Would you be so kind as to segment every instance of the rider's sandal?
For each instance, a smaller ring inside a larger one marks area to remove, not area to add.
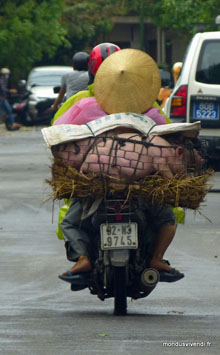
[[[181,279],[185,276],[183,273],[176,273],[175,270],[176,272],[175,268],[173,268],[169,271],[161,271],[159,272],[160,276],[160,280],[158,281],[163,282],[167,282],[172,283],[170,282],[175,282]]]
[[[89,273],[83,272],[84,273],[72,274],[69,269],[68,271],[67,269],[66,274],[68,275],[59,275],[58,277],[62,280],[70,283],[76,285],[80,286],[84,286],[87,287],[88,285],[88,277]]]

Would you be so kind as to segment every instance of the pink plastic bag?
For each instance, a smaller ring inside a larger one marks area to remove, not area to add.
[[[97,119],[104,116],[109,115],[102,110],[96,101],[95,97],[83,98],[70,108],[61,116],[54,122],[54,125],[65,124],[74,124],[78,125],[85,124],[89,122]],[[159,108],[152,107],[143,114],[146,115],[153,119],[157,125],[166,124],[165,116],[161,114]]]

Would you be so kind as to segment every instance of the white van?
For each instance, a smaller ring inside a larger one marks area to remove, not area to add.
[[[164,112],[170,117],[173,122],[190,122],[201,121],[202,128],[200,134],[201,139],[205,139],[208,146],[208,152],[210,159],[215,162],[215,167],[220,165],[220,31],[208,32],[198,33],[194,36],[189,45],[184,58],[181,73],[172,93],[166,102]]]

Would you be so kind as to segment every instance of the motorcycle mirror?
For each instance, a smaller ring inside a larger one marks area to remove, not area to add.
[[[172,76],[169,70],[164,69],[160,69],[161,81],[161,87],[164,88],[171,88],[173,87],[173,83]]]
[[[22,89],[26,87],[26,80],[22,80],[24,79],[18,81],[18,87]]]
[[[59,93],[61,87],[59,86],[57,86],[53,88],[53,92],[56,94]]]

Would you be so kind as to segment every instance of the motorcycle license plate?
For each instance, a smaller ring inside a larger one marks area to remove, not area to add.
[[[194,104],[193,111],[193,118],[200,119],[213,120],[217,120],[219,117],[219,113],[218,104],[217,104],[213,102],[197,102]]]
[[[111,224],[103,224],[100,226],[101,238],[101,246],[102,250],[117,249],[137,249],[138,245],[137,223],[115,223]]]

